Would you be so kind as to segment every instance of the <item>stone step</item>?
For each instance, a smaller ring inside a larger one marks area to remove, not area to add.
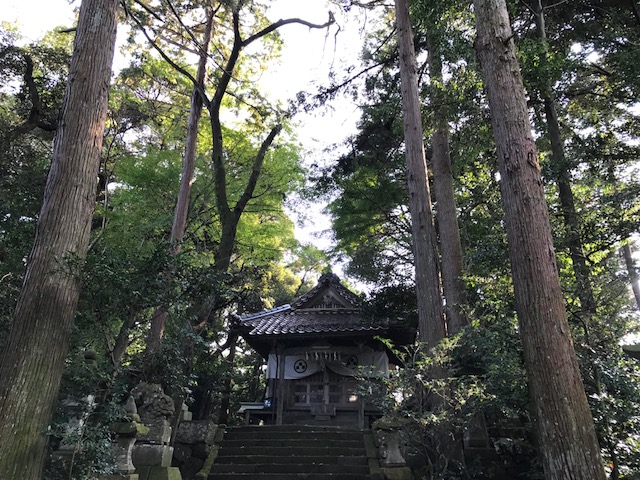
[[[209,478],[211,480],[285,480],[294,479],[317,480],[371,480],[369,461],[366,456],[363,432],[332,427],[315,426],[282,425],[284,426],[256,426],[234,427],[227,429]]]
[[[318,463],[304,463],[276,464],[267,463],[265,464],[258,463],[252,464],[214,464],[211,473],[266,473],[273,474],[277,473],[288,474],[298,473],[307,474],[315,473],[337,474],[341,473],[350,474],[369,474],[369,469],[368,465],[345,465]]]
[[[329,464],[349,466],[352,465],[367,465],[367,459],[363,456],[306,456],[283,456],[276,458],[272,456],[258,455],[241,455],[237,456],[218,457],[215,464],[234,464],[238,465],[247,464],[271,464],[275,463],[282,464]]]
[[[290,446],[282,447],[268,446],[258,447],[244,446],[238,447],[228,446],[223,442],[218,453],[219,457],[257,454],[276,457],[285,456],[358,456],[365,455],[365,451],[364,444],[356,448],[335,446],[330,447],[300,446]]]
[[[219,474],[211,474],[208,480],[328,480],[371,480],[371,475],[367,474],[349,474],[343,473],[333,474],[329,473],[313,474],[295,473],[289,474],[247,473],[221,473]]]
[[[321,439],[327,441],[362,441],[362,432],[352,431],[320,431],[316,432],[307,430],[301,431],[274,431],[270,432],[265,429],[255,431],[251,430],[232,429],[228,429],[225,435],[225,440],[247,440],[264,439],[297,440],[302,441],[306,439]]]
[[[295,432],[302,431],[325,432],[358,432],[358,430],[347,428],[334,426],[320,425],[296,425],[288,424],[286,425],[253,425],[245,426],[229,427],[228,431],[266,432]]]
[[[318,438],[306,438],[302,439],[294,438],[259,438],[255,439],[225,439],[224,445],[230,447],[250,447],[254,448],[263,447],[291,447],[304,445],[306,447],[329,447],[352,448],[358,448],[362,446],[362,438],[350,440],[341,439],[337,440]]]

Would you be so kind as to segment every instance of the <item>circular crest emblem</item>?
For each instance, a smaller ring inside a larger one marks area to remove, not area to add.
[[[358,357],[355,355],[353,355],[349,357],[346,362],[345,365],[347,368],[352,369],[356,368],[358,365]]]
[[[302,359],[298,359],[294,364],[294,368],[295,372],[299,373],[304,373],[307,369],[307,365],[306,361]]]

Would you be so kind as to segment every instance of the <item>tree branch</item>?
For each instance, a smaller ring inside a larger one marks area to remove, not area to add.
[[[204,89],[204,86],[197,81],[187,70],[176,63],[164,52],[150,36],[142,23],[133,14],[123,0],[122,4],[125,12],[134,22],[154,49],[160,54],[160,56],[176,70],[188,78],[198,90],[205,106],[209,110],[211,107],[211,103]],[[133,0],[137,3],[146,8],[139,0]],[[154,17],[158,18],[155,14]]]
[[[155,12],[152,8],[142,1],[140,0],[134,0],[134,4],[135,3],[142,7],[146,12],[152,16],[157,20],[164,23],[164,19],[155,13]],[[122,3],[124,9],[127,10],[127,7],[125,1],[123,0]]]
[[[224,66],[221,77],[216,88],[212,101],[212,109],[217,113],[219,113],[222,101],[232,77],[232,74],[239,57],[240,52],[243,47],[240,30],[240,20],[239,13],[235,11],[232,14],[233,31],[234,35],[233,45],[225,66]]]
[[[232,11],[232,21],[234,37],[232,48],[215,90],[209,110],[213,141],[212,161],[214,169],[214,177],[215,193],[220,217],[223,224],[225,224],[228,218],[232,214],[228,200],[226,182],[226,169],[224,164],[223,155],[224,154],[222,128],[220,118],[220,110],[223,98],[227,90],[229,84],[242,47],[242,43],[240,31],[240,20],[238,11]]]
[[[15,46],[11,46],[4,49],[0,54],[0,59],[13,52],[24,59],[25,67],[23,77],[25,85],[27,89],[31,106],[28,117],[23,123],[14,128],[12,133],[17,136],[29,132],[38,127],[45,131],[55,131],[58,125],[48,122],[43,119],[43,111],[41,99],[38,90],[33,74],[34,70],[34,65],[32,57],[23,49]]]
[[[198,51],[198,54],[203,55],[203,54],[208,56],[208,52],[205,51],[204,46],[200,42],[195,36],[191,30],[191,28],[186,26],[183,22],[181,16],[179,15],[171,1],[172,0],[165,0],[171,11],[177,20],[180,25],[185,31],[196,47]]]
[[[251,199],[261,172],[264,159],[268,150],[272,144],[275,138],[282,131],[282,125],[278,123],[271,131],[267,137],[263,142],[254,160],[252,172],[244,191],[234,208],[234,214],[238,219],[244,210],[247,204]]]
[[[335,19],[332,12],[329,12],[329,20],[323,24],[316,24],[297,18],[282,19],[268,26],[262,30],[252,35],[243,41],[242,42],[242,48],[250,44],[254,41],[274,31],[282,26],[289,24],[300,24],[308,27],[311,29],[323,29],[328,27],[335,23]]]

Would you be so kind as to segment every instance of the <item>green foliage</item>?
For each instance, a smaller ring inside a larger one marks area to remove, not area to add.
[[[429,459],[427,478],[447,479],[468,478],[477,479],[492,478],[486,468],[470,463],[464,466],[446,460],[452,447],[447,438],[451,431],[457,431],[460,436],[486,437],[497,451],[512,478],[539,478],[539,468],[535,461],[535,449],[532,443],[531,423],[528,413],[528,391],[520,343],[514,318],[486,316],[482,321],[475,321],[454,338],[448,338],[430,353],[419,345],[394,350],[394,354],[401,360],[401,367],[391,371],[391,376],[383,383],[365,383],[359,392],[383,411],[386,418],[399,419],[399,426],[410,449]]]
[[[131,370],[139,381],[150,383],[156,383],[162,386],[165,393],[175,398],[188,398],[194,387],[198,372],[194,372],[192,359],[205,355],[208,350],[208,346],[202,338],[190,332],[188,327],[183,325],[179,328],[174,327],[167,333],[158,349],[152,352],[146,352],[136,356],[131,365]]]
[[[19,34],[4,23],[0,28],[0,81],[3,86],[0,90],[0,95],[3,101],[3,111],[5,115],[9,114],[16,134],[27,133],[37,128],[43,129],[45,138],[51,138],[50,132],[54,129],[65,90],[73,37],[68,35],[63,35],[50,33],[37,43],[26,44]]]
[[[384,287],[372,292],[368,301],[364,304],[362,312],[363,317],[370,319],[375,323],[389,321],[394,325],[399,326],[404,326],[415,330],[418,325],[418,314],[415,288],[404,285],[393,285]]]
[[[333,219],[333,228],[337,240],[336,253],[346,254],[350,259],[347,270],[351,274],[364,280],[385,283],[409,277],[408,267],[412,261],[410,242],[410,221],[406,204],[406,179],[404,173],[404,160],[399,151],[402,136],[399,110],[398,93],[395,88],[383,96],[384,91],[398,80],[392,75],[386,74],[369,81],[366,89],[373,104],[364,107],[360,123],[361,133],[349,140],[350,150],[332,165],[315,173],[316,191],[334,196],[328,209]]]
[[[45,479],[60,480],[66,479],[83,480],[95,479],[98,473],[113,473],[114,461],[111,448],[112,435],[110,431],[111,423],[123,419],[125,414],[122,404],[123,384],[111,386],[108,397],[105,388],[110,377],[104,367],[104,357],[97,356],[98,360],[91,360],[95,355],[94,350],[75,346],[69,353],[60,391],[58,404],[48,431],[50,458],[45,470]]]
[[[615,348],[609,356],[600,356],[595,360],[599,375],[598,389],[592,393],[589,397],[598,436],[606,463],[612,470],[616,469],[621,478],[628,479],[638,478],[640,474],[638,466],[640,451],[639,447],[640,443],[640,417],[638,413],[640,409],[640,371],[637,360],[626,358],[619,348]]]

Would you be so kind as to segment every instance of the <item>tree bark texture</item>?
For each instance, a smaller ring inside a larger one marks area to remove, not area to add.
[[[409,204],[412,222],[412,232],[415,268],[415,278],[419,319],[419,338],[430,348],[434,347],[445,335],[443,311],[438,265],[437,244],[435,228],[433,221],[423,138],[415,53],[408,7],[406,0],[395,0],[398,36],[405,143]]]
[[[186,227],[191,189],[195,167],[196,152],[198,136],[198,127],[203,109],[203,100],[198,87],[194,85],[191,97],[190,110],[187,128],[187,133],[179,193],[174,214],[171,235],[171,244],[176,253],[179,249],[179,244],[183,239]],[[214,13],[212,9],[207,8],[207,19],[203,38],[200,48],[200,54],[196,76],[196,82],[204,86],[206,79],[206,72],[209,47],[213,27]]]
[[[203,40],[200,46],[200,55],[195,79],[197,83],[193,88],[191,99],[182,169],[179,191],[173,219],[170,241],[172,255],[177,255],[186,230],[190,197],[195,165],[199,122],[202,115],[204,100],[200,92],[201,88],[204,88],[209,47],[213,27],[214,13],[212,9],[208,8]],[[147,351],[154,351],[159,347],[167,321],[168,313],[164,307],[158,307],[152,317],[146,345]]]
[[[443,91],[442,63],[437,42],[427,31],[427,40],[429,71],[432,90],[434,132],[432,138],[432,156],[433,186],[436,201],[440,243],[442,288],[446,302],[445,315],[448,335],[454,334],[469,323],[462,309],[467,300],[461,277],[463,272],[463,257],[454,192],[452,166],[450,150],[448,116]]]
[[[41,478],[47,437],[45,433],[58,392],[80,290],[80,269],[87,252],[107,107],[107,102],[117,26],[117,0],[82,0],[67,88],[55,140],[51,166],[36,230],[34,244],[28,259],[24,282],[16,309],[10,335],[0,368],[0,475],[3,480],[37,480]]]
[[[545,477],[550,480],[605,480],[605,475],[590,410],[585,395],[574,351],[558,276],[549,220],[535,144],[532,137],[523,84],[517,60],[509,18],[504,0],[474,0],[477,30],[476,48],[484,76],[496,146],[515,294],[515,299],[533,408],[533,415],[540,444]]]

